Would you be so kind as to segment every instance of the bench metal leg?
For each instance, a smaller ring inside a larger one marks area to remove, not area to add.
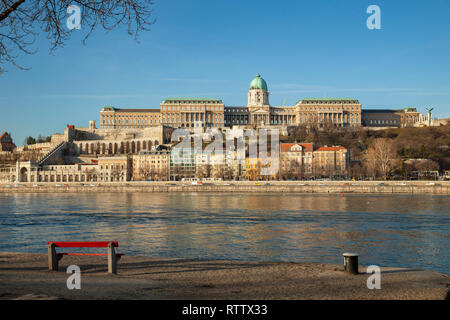
[[[50,243],[48,246],[48,260],[49,270],[54,271],[58,271],[58,260],[59,260],[56,253],[55,245],[54,243]]]
[[[108,245],[108,273],[115,274],[117,273],[117,257],[115,251],[114,243],[112,242],[111,241]]]

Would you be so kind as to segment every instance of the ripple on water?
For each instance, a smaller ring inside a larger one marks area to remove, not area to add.
[[[138,193],[92,194],[0,194],[0,251],[46,252],[46,241],[97,240],[118,240],[123,252],[134,255],[148,255],[166,257],[260,261],[285,261],[341,263],[343,251],[358,251],[362,264],[371,264],[431,269],[450,274],[450,198],[445,196],[373,195],[347,195],[343,197],[331,195],[259,194],[206,194],[170,193],[166,194]]]

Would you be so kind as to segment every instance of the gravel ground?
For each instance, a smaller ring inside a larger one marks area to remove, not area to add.
[[[343,272],[343,266],[330,264],[216,261],[165,259],[135,256],[123,256],[119,263],[117,276],[107,274],[107,257],[89,256],[65,256],[60,262],[59,272],[48,271],[47,254],[9,253],[0,253],[0,299],[234,299],[351,299],[450,299],[450,276],[436,272],[411,269],[381,267],[381,289],[369,290],[366,285],[368,276],[365,267],[360,266],[360,275],[349,275]],[[66,272],[67,267],[74,264],[81,268],[81,290],[69,290],[65,284],[69,276]]]

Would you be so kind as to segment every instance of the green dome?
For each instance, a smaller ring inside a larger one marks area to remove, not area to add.
[[[267,91],[268,91],[266,82],[258,73],[257,75],[252,81],[250,85],[250,90],[255,89],[261,89]]]

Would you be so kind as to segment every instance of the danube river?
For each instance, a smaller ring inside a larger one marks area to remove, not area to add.
[[[117,240],[120,246],[118,251],[130,255],[143,255],[157,257],[165,257],[253,261],[276,261],[342,263],[342,252],[356,252],[360,254],[360,263],[364,265],[396,266],[434,270],[450,274],[450,197],[431,195],[329,195],[210,193],[106,193],[0,194],[0,252],[47,252],[46,241],[70,241]]]

